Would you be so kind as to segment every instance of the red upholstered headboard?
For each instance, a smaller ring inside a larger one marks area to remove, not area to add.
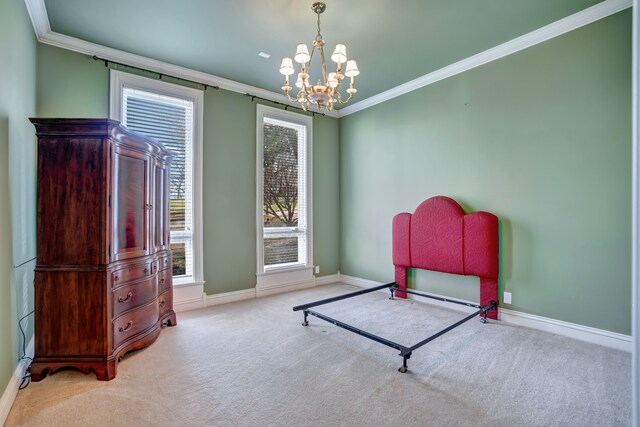
[[[393,262],[395,266],[395,280],[400,289],[406,289],[406,268],[418,268],[454,274],[480,276],[480,306],[488,305],[493,301],[498,302],[498,219],[495,215],[485,212],[475,212],[467,215],[455,200],[441,195],[426,200],[419,205],[414,214],[400,213],[393,218]],[[497,319],[497,310],[488,312],[487,317]],[[407,297],[404,292],[396,292],[397,297]]]

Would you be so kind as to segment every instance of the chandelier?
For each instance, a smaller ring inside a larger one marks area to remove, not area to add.
[[[317,35],[313,41],[313,46],[310,54],[306,44],[298,44],[294,58],[296,62],[300,64],[300,68],[295,85],[299,89],[296,97],[292,98],[290,94],[292,88],[289,81],[289,76],[296,73],[292,59],[287,57],[282,60],[280,71],[285,77],[285,84],[282,89],[291,102],[298,102],[305,111],[310,106],[315,105],[319,112],[322,107],[332,111],[335,103],[345,104],[349,102],[357,91],[354,86],[354,77],[360,74],[355,59],[348,60],[346,53],[346,46],[338,43],[330,59],[337,64],[336,72],[327,73],[327,67],[324,54],[324,48],[325,42],[320,31],[320,14],[325,11],[326,5],[321,2],[314,2],[311,9],[317,14]],[[318,79],[316,85],[310,84],[309,75],[311,62],[316,49],[321,57],[322,79]],[[346,91],[349,97],[344,101],[339,90],[341,82],[346,77],[350,77],[350,86]],[[344,73],[342,68],[343,64],[347,64]]]

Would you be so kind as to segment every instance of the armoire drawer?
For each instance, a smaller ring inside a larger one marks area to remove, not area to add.
[[[159,309],[158,300],[156,299],[150,303],[131,311],[127,312],[113,320],[113,349],[117,348],[122,342],[155,325],[159,318]]]
[[[114,288],[119,286],[130,281],[141,279],[147,277],[151,275],[151,263],[146,263],[142,264],[137,264],[126,267],[115,271],[111,273],[112,283],[112,287]]]
[[[171,256],[169,253],[169,255],[159,258],[158,262],[159,264],[159,269],[157,270],[163,270],[168,268],[171,267]]]
[[[153,300],[158,294],[157,282],[151,277],[138,281],[129,283],[130,284],[113,289],[112,294],[113,299],[112,304],[113,316],[114,318],[125,311],[133,309]]]
[[[168,311],[172,310],[173,306],[172,303],[173,297],[173,293],[169,291],[162,293],[158,298],[159,303],[160,317],[166,313]]]
[[[169,269],[160,271],[157,275],[158,287],[158,292],[161,293],[172,288],[172,271]]]

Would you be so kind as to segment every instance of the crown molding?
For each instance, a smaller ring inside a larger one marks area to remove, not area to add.
[[[339,118],[349,115],[477,67],[525,49],[594,22],[631,7],[633,0],[605,0],[600,3],[519,37],[440,69],[341,109],[325,112],[327,116]],[[38,40],[43,43],[88,55],[96,55],[102,58],[163,74],[171,75],[243,94],[249,93],[268,100],[295,106],[285,95],[241,83],[210,74],[100,45],[51,31],[44,0],[24,0]]]
[[[340,109],[339,117],[344,117],[405,94],[493,61],[533,46],[599,20],[628,8],[632,6],[632,0],[606,0],[593,6],[497,46],[430,73],[344,108]]]
[[[37,38],[41,42],[41,37],[46,34],[51,32],[49,21],[45,5],[43,0],[24,0]]]
[[[238,93],[255,95],[259,97],[293,106],[297,106],[290,102],[286,96],[267,90],[206,73],[123,51],[107,47],[51,31],[38,38],[42,43],[88,55],[95,55],[101,58],[148,70],[156,73],[170,75],[212,86]],[[338,117],[337,111],[323,112],[330,117]]]
[[[285,95],[199,71],[104,46],[51,31],[45,5],[43,0],[24,0],[26,4],[38,41],[49,45],[91,56],[95,55],[101,58],[148,70],[156,73],[170,75],[231,91],[244,94],[249,94],[269,100],[295,106]],[[338,112],[334,110],[322,113],[328,116],[338,118]]]

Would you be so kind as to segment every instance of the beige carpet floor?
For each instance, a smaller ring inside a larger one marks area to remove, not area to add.
[[[413,353],[406,375],[396,371],[402,362],[396,351],[310,316],[310,327],[301,327],[302,313],[293,313],[292,306],[355,290],[350,286],[337,284],[178,314],[178,327],[164,329],[155,343],[146,349],[130,354],[119,363],[117,378],[109,382],[97,382],[94,376],[71,371],[57,373],[20,391],[5,425],[14,426],[502,426],[625,426],[631,423],[630,354],[538,331],[494,321],[484,325],[474,319]],[[460,312],[410,300],[387,300],[388,294],[378,292],[317,308],[321,312],[409,346],[463,317]]]

